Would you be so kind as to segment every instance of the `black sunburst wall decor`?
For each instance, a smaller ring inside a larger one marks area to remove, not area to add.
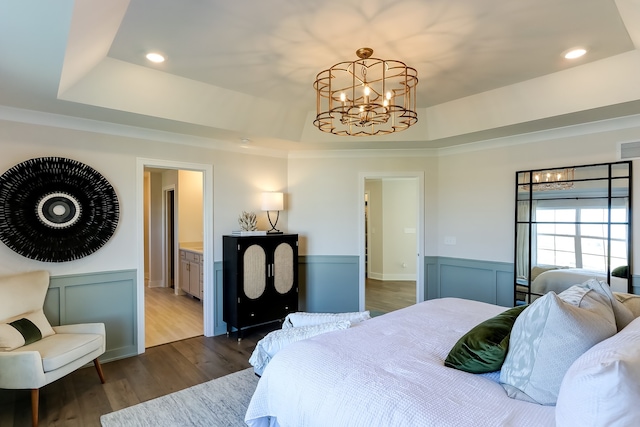
[[[42,157],[31,159],[16,165],[0,176],[0,240],[12,250],[30,259],[49,262],[65,262],[85,257],[96,251],[110,239],[116,229],[119,217],[119,205],[116,193],[111,185],[99,172],[84,164],[74,160],[58,157]]]

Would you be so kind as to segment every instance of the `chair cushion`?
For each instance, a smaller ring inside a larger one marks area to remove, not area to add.
[[[17,351],[39,351],[43,360],[43,366],[44,372],[49,372],[57,369],[92,352],[101,348],[103,343],[103,336],[96,334],[68,334],[60,333],[48,337],[29,345],[22,347]]]

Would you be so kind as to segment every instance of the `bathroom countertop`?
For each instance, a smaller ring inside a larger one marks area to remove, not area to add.
[[[184,243],[180,243],[179,247],[181,251],[182,250],[185,250],[202,254],[203,252],[203,246],[202,242],[188,242]]]

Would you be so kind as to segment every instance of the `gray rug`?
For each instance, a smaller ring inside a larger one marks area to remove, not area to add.
[[[218,426],[222,427],[239,426],[246,426],[244,418],[248,405],[257,385],[259,378],[255,376],[253,369],[249,368],[229,375],[148,401],[101,416],[100,420],[103,427],[160,426]]]

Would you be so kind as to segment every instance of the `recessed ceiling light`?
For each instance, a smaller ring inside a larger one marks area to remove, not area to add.
[[[146,58],[150,61],[155,63],[159,63],[164,62],[165,58],[164,56],[158,53],[153,52],[146,54]]]
[[[577,48],[571,50],[567,52],[564,56],[566,59],[575,59],[580,57],[586,54],[586,50],[582,48]]]

